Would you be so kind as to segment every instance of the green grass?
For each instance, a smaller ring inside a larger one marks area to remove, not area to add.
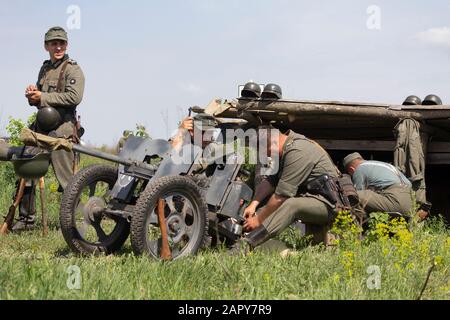
[[[51,172],[47,180],[47,206],[49,210],[50,233],[46,238],[42,237],[39,223],[37,230],[19,235],[12,234],[0,239],[0,299],[416,299],[421,291],[430,267],[436,262],[422,299],[450,299],[450,236],[442,221],[435,219],[422,226],[413,225],[411,236],[363,243],[356,241],[342,242],[339,246],[327,248],[320,246],[305,246],[305,242],[290,229],[281,237],[289,247],[297,247],[293,255],[282,258],[278,251],[258,250],[246,256],[229,256],[225,250],[206,250],[195,256],[171,262],[156,262],[144,257],[137,257],[132,254],[129,240],[118,254],[111,256],[81,258],[71,253],[58,229],[58,209],[60,197],[54,190],[55,178]],[[14,178],[3,163],[0,167],[0,208],[6,213],[14,189],[12,184]],[[370,290],[367,285],[369,266],[379,266],[381,274],[381,288]],[[72,265],[78,267],[81,273],[80,289],[69,289],[74,274],[69,270]],[[83,165],[97,161],[83,158]]]

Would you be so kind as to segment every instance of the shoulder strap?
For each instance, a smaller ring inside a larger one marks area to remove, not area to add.
[[[333,165],[336,171],[338,176],[341,176],[342,174],[338,168],[334,163],[331,157],[327,151],[318,143],[315,141],[303,135],[299,134],[297,134],[297,136],[292,139],[292,141],[299,140],[305,140],[310,142],[316,145],[328,158]]]
[[[64,92],[65,85],[64,80],[64,74],[66,70],[67,66],[69,62],[69,59],[65,60],[67,61],[64,61],[60,72],[58,81],[56,89],[57,92],[60,93]]]
[[[306,137],[305,136],[305,140],[307,140],[316,145],[328,158],[333,165],[338,175],[339,176],[343,175],[342,174],[338,168],[334,163],[330,155],[329,154],[320,144],[313,140]]]

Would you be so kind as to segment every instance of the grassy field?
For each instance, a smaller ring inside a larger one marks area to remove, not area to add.
[[[42,238],[40,224],[35,231],[17,235],[12,234],[0,239],[0,299],[295,299],[418,299],[431,267],[430,277],[422,296],[423,299],[450,299],[450,235],[441,220],[435,219],[421,225],[412,225],[411,232],[403,230],[391,238],[383,237],[375,241],[346,240],[333,247],[309,246],[292,228],[279,237],[291,250],[289,255],[282,257],[279,250],[258,250],[246,256],[228,256],[224,249],[206,249],[197,256],[171,262],[156,262],[144,257],[137,257],[132,254],[129,240],[118,254],[111,256],[81,258],[71,253],[64,241],[58,227],[58,211],[60,196],[56,191],[56,181],[51,173],[47,180],[47,204],[49,212],[50,234]],[[0,164],[0,207],[5,213],[12,199],[14,177],[10,165]],[[93,162],[91,158],[83,158],[83,166]]]

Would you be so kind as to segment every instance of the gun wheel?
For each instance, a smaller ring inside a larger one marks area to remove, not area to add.
[[[195,254],[205,245],[208,239],[207,235],[208,223],[208,208],[199,188],[190,178],[179,176],[171,176],[158,179],[149,184],[138,200],[131,221],[131,242],[134,252],[139,255],[146,254],[156,259],[161,259],[162,237],[158,220],[157,207],[162,198],[164,207],[164,214],[168,237],[168,240],[172,259]]]
[[[109,192],[114,185],[117,179],[117,169],[113,167],[104,165],[95,165],[85,168],[77,173],[67,187],[64,192],[61,204],[60,215],[61,230],[66,241],[71,249],[76,253],[87,255],[104,253],[105,254],[110,254],[120,249],[128,237],[129,233],[129,223],[123,218],[107,214],[103,211],[107,206],[110,200]]]

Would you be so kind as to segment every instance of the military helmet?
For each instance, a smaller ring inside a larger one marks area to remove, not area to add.
[[[193,117],[194,122],[194,126],[204,131],[211,129],[213,129],[217,127],[218,123],[214,116],[205,113],[201,113],[196,115]]]
[[[431,95],[426,96],[424,100],[423,101],[422,105],[442,105],[442,100],[436,95],[431,94]]]
[[[280,86],[276,84],[267,84],[264,88],[264,90],[262,94],[261,95],[262,98],[267,99],[282,99],[282,90]]]
[[[421,99],[418,97],[414,95],[411,95],[407,97],[403,103],[403,105],[421,105],[422,103]]]
[[[49,132],[56,129],[62,122],[61,116],[60,114],[55,108],[51,107],[45,107],[40,109],[37,113],[36,120],[39,129],[44,131]]]
[[[16,158],[14,155],[12,159],[14,169],[17,176],[26,179],[37,179],[44,176],[47,172],[50,164],[51,153],[41,153],[30,158]]]
[[[49,29],[45,35],[45,39],[44,41],[46,42],[54,40],[59,40],[68,41],[68,37],[66,31],[61,27],[56,26]]]
[[[254,82],[248,82],[244,87],[241,93],[241,97],[246,98],[259,98],[261,95],[261,89],[260,85]]]

